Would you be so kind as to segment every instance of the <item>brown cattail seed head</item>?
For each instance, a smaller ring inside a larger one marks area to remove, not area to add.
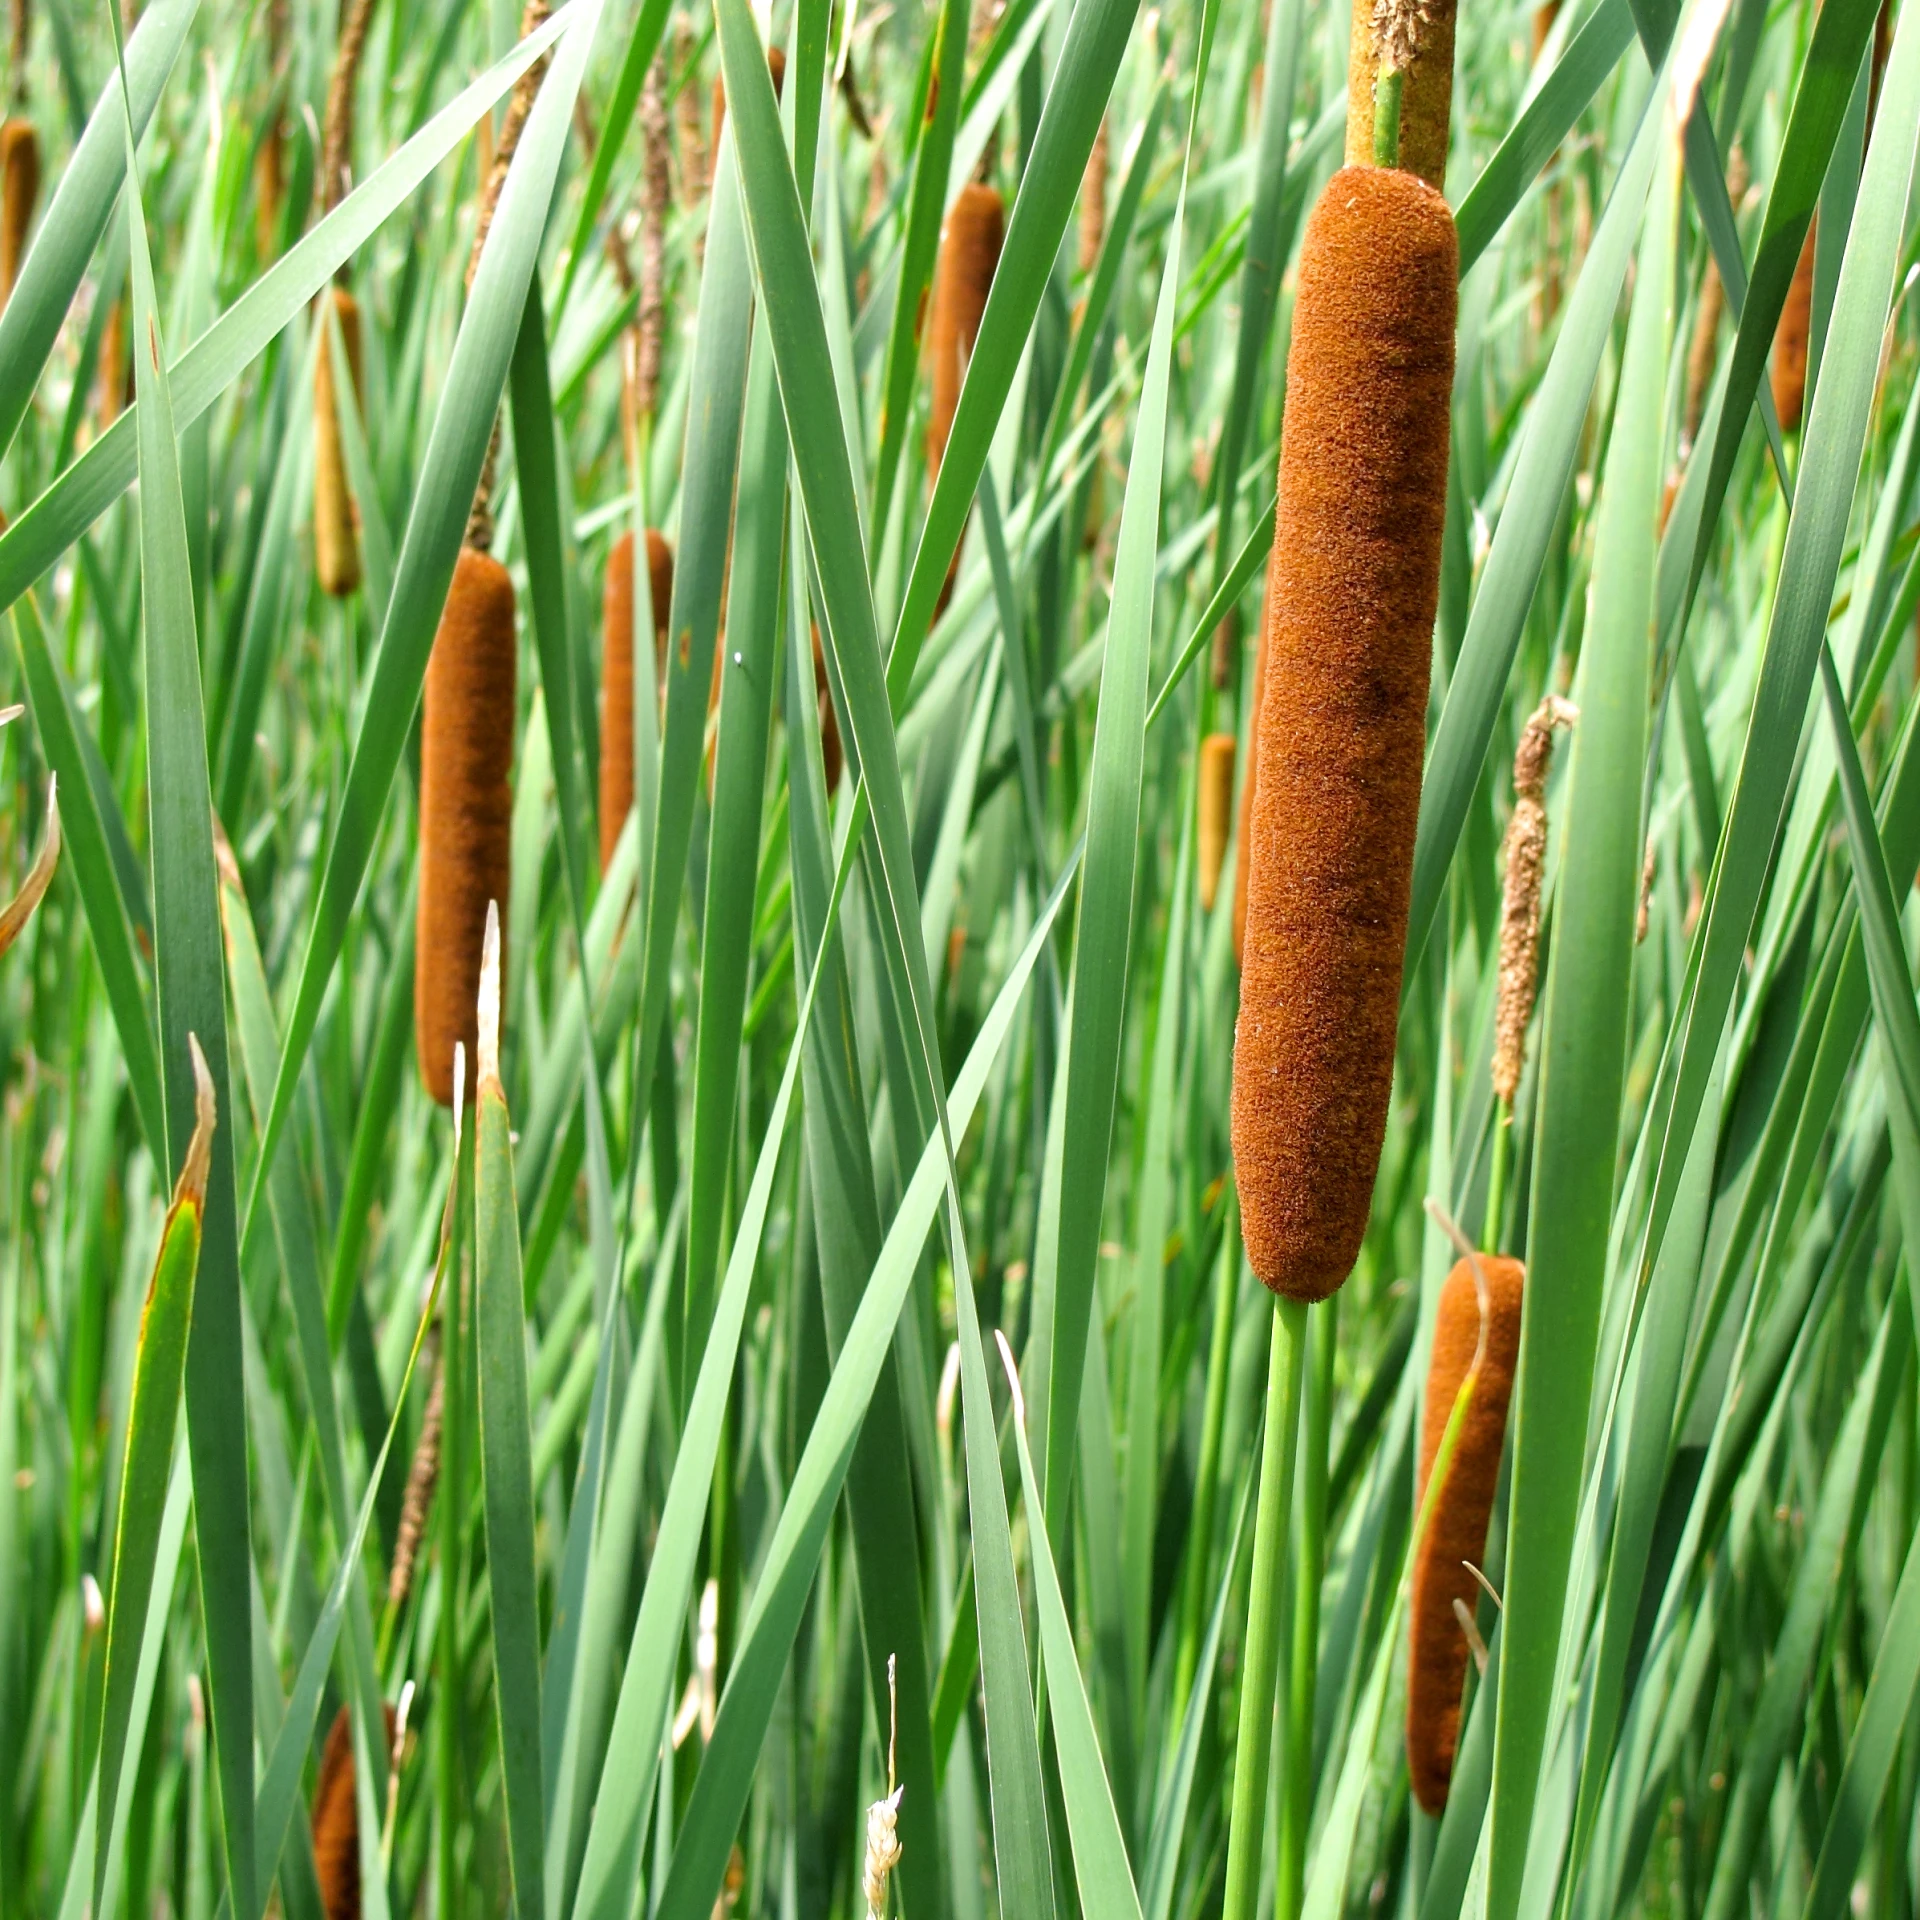
[[[1097,264],[1104,243],[1110,164],[1109,129],[1107,118],[1103,117],[1085,168],[1080,206],[1078,269],[1082,276],[1091,273]]]
[[[497,900],[505,926],[511,865],[511,771],[516,691],[514,593],[506,568],[486,554],[462,548],[427,668],[424,694],[420,804],[421,838],[415,1002],[417,1056],[424,1086],[442,1106],[452,1106],[454,1045],[464,1042],[469,1062],[477,1057],[476,1008],[487,903]]]
[[[995,188],[974,181],[962,189],[949,214],[939,253],[932,296],[930,335],[932,407],[927,437],[927,459],[930,472],[937,472],[944,456],[968,362],[976,339],[1004,238],[1004,208],[1001,196]]]
[[[825,659],[818,628],[816,623],[812,628],[812,649],[818,717],[820,728],[826,792],[830,798],[837,789],[844,762],[842,742]]]
[[[1237,741],[1232,733],[1218,732],[1208,735],[1201,744],[1198,774],[1198,840],[1200,901],[1205,912],[1213,911],[1232,816],[1233,786]]]
[[[633,535],[629,532],[620,536],[609,556],[603,598],[603,658],[600,777],[600,860],[603,873],[609,864],[634,799],[634,676],[632,644],[635,622]],[[662,534],[649,528],[646,537],[658,681],[662,685],[673,571],[673,552]]]
[[[332,353],[324,317],[314,385],[314,532],[316,576],[324,592],[337,598],[351,594],[360,584],[361,572],[354,505],[347,476]],[[338,322],[357,406],[363,392],[363,357],[361,319],[356,300],[343,289],[335,287],[329,295]]]
[[[1776,329],[1771,366],[1771,388],[1781,430],[1787,434],[1799,430],[1804,412],[1810,343],[1818,218],[1810,225]]]
[[[1304,240],[1290,354],[1271,585],[1243,972],[1232,1090],[1232,1140],[1249,1262],[1268,1287],[1298,1300],[1324,1299],[1346,1279],[1364,1236],[1392,1079],[1445,503],[1457,285],[1457,237],[1445,200],[1411,172],[1350,166],[1333,176],[1314,211]]]
[[[0,305],[9,298],[26,251],[40,184],[40,157],[37,135],[31,121],[15,115],[0,123]]]
[[[1717,358],[1718,331],[1724,307],[1724,287],[1716,264],[1710,255],[1705,268],[1688,352],[1682,436],[1682,451],[1689,450],[1697,436]]]
[[[1349,64],[1349,98],[1345,158],[1348,166],[1371,166],[1373,155],[1376,80],[1383,62],[1405,75],[1400,116],[1399,168],[1414,173],[1438,191],[1444,184],[1448,146],[1457,0],[1353,0]]]
[[[409,1472],[388,1580],[388,1605],[397,1612],[408,1597],[437,1482],[444,1413],[445,1370],[443,1358],[435,1368]],[[438,1329],[430,1336],[437,1348]]]
[[[324,1743],[311,1814],[314,1865],[325,1920],[358,1920],[362,1910],[354,1754],[348,1709],[343,1705],[335,1716]],[[392,1706],[383,1706],[386,1739],[391,1744],[396,1723]]]
[[[1492,1080],[1497,1097],[1512,1106],[1524,1066],[1527,1031],[1536,994],[1541,898],[1547,840],[1546,788],[1552,761],[1555,726],[1571,726],[1578,710],[1557,695],[1545,698],[1524,726],[1514,761],[1515,803],[1505,841],[1505,864]]]
[[[1446,1803],[1457,1743],[1469,1645],[1455,1608],[1456,1600],[1471,1614],[1479,1587],[1467,1564],[1480,1564],[1496,1488],[1521,1331],[1524,1268],[1512,1258],[1484,1254],[1455,1264],[1440,1292],[1429,1370],[1419,1466],[1419,1501],[1425,1501],[1428,1482],[1460,1388],[1478,1358],[1479,1372],[1440,1496],[1414,1554],[1411,1595],[1411,1639],[1407,1687],[1407,1749],[1411,1786],[1422,1808],[1437,1815]],[[1484,1341],[1481,1292],[1485,1288]]]

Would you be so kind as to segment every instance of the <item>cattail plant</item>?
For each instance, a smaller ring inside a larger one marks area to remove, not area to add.
[[[349,1710],[342,1704],[331,1723],[322,1751],[311,1811],[311,1829],[315,1873],[325,1920],[360,1920],[362,1901],[355,1763]],[[383,1705],[385,1737],[390,1746],[394,1742],[396,1719],[393,1707]]]
[[[361,569],[353,501],[347,475],[332,354],[323,314],[314,390],[314,546],[316,575],[323,592],[339,599],[352,593],[360,585]],[[330,212],[344,196],[350,184],[356,76],[371,17],[373,0],[352,0],[343,21],[328,93],[321,173],[322,208]],[[362,330],[359,306],[343,281],[328,291],[334,319],[340,329],[356,406],[363,390]]]
[[[929,331],[932,386],[931,414],[927,431],[926,452],[929,477],[937,476],[945,454],[967,367],[983,315],[1004,237],[1004,203],[997,189],[976,179],[963,188],[950,210],[941,241],[933,285]],[[936,620],[949,602],[957,576],[960,552],[955,548],[936,605]]]
[[[1199,890],[1203,909],[1210,913],[1215,903],[1233,811],[1233,784],[1237,745],[1236,737],[1227,731],[1210,734],[1201,742],[1198,777],[1198,820]]]
[[[1388,16],[1367,67],[1380,73],[1378,165],[1347,165],[1322,192],[1303,242],[1290,357],[1253,805],[1242,989],[1234,1062],[1232,1136],[1249,1260],[1266,1285],[1294,1299],[1323,1299],[1347,1278],[1365,1229],[1391,1082],[1446,494],[1458,246],[1447,204],[1419,172],[1397,165],[1401,101],[1419,107],[1407,133],[1432,138],[1434,92],[1444,132],[1447,58],[1423,59],[1416,27],[1450,50],[1451,14]]]
[[[1109,121],[1103,117],[1090,154],[1083,179],[1079,215],[1078,271],[1082,277],[1089,275],[1097,265],[1105,237],[1110,166]]]
[[[0,125],[0,306],[10,297],[24,255],[38,197],[40,181],[40,150],[34,123],[26,115],[27,62],[32,31],[28,0],[11,0],[11,51],[13,110]]]
[[[634,636],[636,623],[634,537],[630,531],[621,535],[610,553],[604,587],[600,785],[600,856],[602,871],[609,865],[634,799]],[[663,688],[673,570],[673,551],[663,535],[650,527],[645,533],[656,664],[656,683]]]
[[[1818,224],[1817,215],[1809,227],[1776,329],[1770,371],[1772,398],[1783,433],[1797,432],[1802,422],[1806,393],[1811,334]]]
[[[1417,1506],[1427,1517],[1414,1551],[1411,1584],[1406,1740],[1409,1776],[1416,1799],[1429,1814],[1441,1813],[1448,1798],[1459,1732],[1467,1661],[1476,1648],[1473,1613],[1497,1483],[1520,1341],[1524,1269],[1517,1260],[1490,1255],[1466,1255],[1456,1263],[1440,1291],[1429,1366],[1419,1460]],[[1471,1391],[1439,1489],[1427,1511],[1430,1482],[1462,1385],[1472,1376]]]

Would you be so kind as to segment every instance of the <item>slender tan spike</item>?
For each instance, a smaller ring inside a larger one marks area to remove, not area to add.
[[[1804,412],[1810,343],[1818,219],[1810,225],[1776,330],[1771,367],[1772,394],[1782,433],[1798,431]]]
[[[1478,1363],[1474,1388],[1443,1487],[1415,1551],[1412,1574],[1407,1702],[1407,1748],[1410,1782],[1421,1807],[1436,1816],[1446,1805],[1457,1747],[1466,1667],[1472,1650],[1460,1614],[1470,1622],[1480,1591],[1473,1569],[1481,1564],[1497,1483],[1521,1332],[1524,1269],[1518,1260],[1488,1254],[1458,1261],[1440,1291],[1428,1377],[1416,1500],[1422,1503],[1461,1385]]]
[[[1324,1298],[1346,1279],[1364,1236],[1391,1088],[1445,507],[1457,280],[1457,235],[1444,199],[1410,171],[1349,166],[1329,181],[1305,234],[1290,355],[1267,635],[1241,996],[1233,1075],[1232,1140],[1247,1252],[1255,1273],[1273,1290],[1302,1301]]]
[[[323,591],[338,599],[356,590],[362,580],[355,508],[347,475],[331,341],[323,331],[315,371],[314,402],[314,531],[316,576]],[[329,294],[340,331],[352,385],[352,403],[358,408],[363,394],[363,356],[361,318],[357,301],[342,288],[334,287]]]
[[[469,547],[461,550],[428,665],[424,691],[420,803],[421,829],[415,992],[416,1048],[423,1085],[443,1107],[453,1103],[453,1056],[456,1043],[463,1043],[469,1060],[477,1058],[476,1007],[488,904],[498,902],[505,921],[511,870],[511,778],[516,688],[514,593],[507,571],[498,561]]]
[[[1203,910],[1211,914],[1216,898],[1233,812],[1233,782],[1238,741],[1232,733],[1218,732],[1208,735],[1201,744],[1198,777],[1198,820],[1199,892]]]
[[[362,1910],[354,1752],[348,1709],[343,1705],[337,1712],[324,1743],[311,1814],[314,1866],[325,1920],[359,1920]],[[383,1704],[385,1736],[391,1747],[397,1720],[392,1706]]]

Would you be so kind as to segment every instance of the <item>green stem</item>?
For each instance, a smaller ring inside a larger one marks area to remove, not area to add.
[[[1496,1097],[1491,1158],[1483,1231],[1480,1244],[1486,1252],[1499,1252],[1512,1152],[1512,1107],[1505,1098]]]
[[[1306,1306],[1283,1298],[1277,1302],[1270,1364],[1266,1430],[1262,1455],[1235,1756],[1223,1920],[1253,1920],[1258,1898],[1283,1601],[1281,1565],[1289,1535],[1297,1435],[1304,1372]],[[1293,1914],[1277,1905],[1275,1920],[1293,1920]]]
[[[1373,146],[1373,162],[1378,167],[1393,168],[1399,165],[1401,111],[1405,77],[1403,71],[1383,66],[1377,77],[1375,92],[1375,116]]]
[[[1205,1389],[1202,1436],[1196,1477],[1195,1504],[1182,1602],[1182,1614],[1172,1698],[1177,1716],[1184,1716],[1193,1681],[1206,1611],[1215,1507],[1231,1354],[1234,1306],[1239,1287],[1239,1236],[1230,1220],[1218,1260]]]
[[[1287,1723],[1277,1851],[1276,1916],[1294,1915],[1302,1911],[1314,1782],[1312,1770],[1320,1606],[1324,1569],[1327,1484],[1338,1300],[1337,1293],[1311,1321],[1311,1364],[1306,1376],[1304,1425],[1298,1469],[1298,1522],[1292,1566],[1291,1645]]]

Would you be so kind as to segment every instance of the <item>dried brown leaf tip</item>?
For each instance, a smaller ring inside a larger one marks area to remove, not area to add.
[[[1379,66],[1387,71],[1404,72],[1410,70],[1419,52],[1432,16],[1427,0],[1375,0],[1373,12],[1373,35]]]
[[[56,867],[61,846],[56,779],[49,778],[47,816],[40,852],[19,892],[0,912],[0,954],[4,954],[14,942],[46,893]]]
[[[1541,894],[1547,841],[1546,788],[1551,769],[1555,727],[1571,727],[1578,710],[1567,700],[1551,695],[1544,699],[1524,727],[1514,761],[1515,804],[1505,840],[1505,877],[1500,938],[1495,1048],[1491,1074],[1496,1095],[1511,1104],[1524,1067],[1526,1034],[1536,993]]]
[[[213,1080],[197,1036],[189,1034],[188,1041],[195,1086],[195,1124],[174,1190],[173,1202],[176,1206],[185,1200],[198,1212],[202,1209],[209,1172],[212,1144],[217,1122],[217,1104]]]

